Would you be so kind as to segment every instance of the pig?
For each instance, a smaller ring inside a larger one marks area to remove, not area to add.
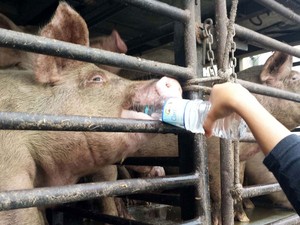
[[[152,119],[148,115],[132,110],[133,104],[151,104],[157,99],[169,97],[181,97],[182,91],[180,85],[176,80],[165,77],[158,80],[140,81],[132,81],[124,79],[98,67],[94,64],[56,57],[37,54],[33,66],[33,72],[29,70],[6,70],[0,71],[0,82],[3,86],[0,91],[0,111],[10,111],[32,113],[38,113],[91,116],[144,119]],[[71,132],[0,130],[0,191],[24,189],[72,184],[76,183],[80,177],[96,173],[103,168],[123,160],[129,154],[134,152],[155,135],[145,133]],[[46,37],[83,45],[89,47],[89,35],[86,23],[81,16],[66,3],[61,2],[50,22],[40,31],[40,35]],[[25,224],[38,225],[46,223],[40,209],[34,207],[23,209],[0,211],[0,224]]]
[[[33,70],[33,61],[35,58],[33,53],[22,51],[15,49],[5,48],[1,48],[0,55],[0,69],[8,69]],[[96,37],[90,38],[90,47],[97,48],[109,51],[125,54],[127,51],[127,45],[121,37],[117,30],[113,29],[110,35],[104,35]],[[11,30],[33,34],[38,34],[38,27],[26,26],[27,27],[18,26],[6,16],[0,13],[0,27]],[[129,167],[136,172],[141,174],[141,177],[146,176],[150,177],[157,176],[164,176],[164,169],[161,167],[155,166],[157,167]],[[112,175],[112,171],[118,171],[110,165],[109,169],[105,168],[97,175],[93,176],[93,181],[101,181],[98,179],[102,178],[102,180],[111,181],[116,179],[117,174]],[[104,199],[105,203],[101,203],[102,207],[102,212],[107,214],[114,215],[125,215],[123,208],[119,213],[112,200],[109,201],[105,200]],[[120,73],[121,68],[97,64],[99,67],[116,74]],[[128,78],[131,76],[129,75],[122,77]],[[110,176],[105,175],[110,173]],[[104,207],[107,206],[107,209]],[[133,72],[127,71],[131,73]],[[127,216],[128,218],[131,216]]]
[[[0,69],[20,69],[24,70],[29,69],[33,69],[33,63],[34,57],[32,53],[15,49],[5,48],[1,48],[0,55]],[[113,29],[110,35],[103,35],[96,37],[90,38],[90,47],[97,48],[109,51],[121,53],[126,53],[128,49],[126,44],[119,34],[117,30]],[[14,22],[4,15],[0,13],[0,28],[26,33],[38,35],[38,28],[33,26],[17,26]],[[113,73],[117,74],[120,72],[121,68],[114,67],[110,66],[102,65],[99,64],[98,66]]]
[[[288,55],[279,52],[275,52],[267,61],[265,66],[269,70],[263,70],[262,76],[261,80],[263,84],[277,87],[284,90],[287,85],[290,91],[296,93],[300,93],[300,73],[292,70],[293,63],[292,61],[292,57]],[[262,163],[264,156],[260,151],[259,153],[250,158],[246,161],[245,174],[247,178],[247,183],[250,185],[259,185],[275,183],[277,182],[276,178],[267,169]],[[298,125],[300,121],[297,113],[299,109],[299,105],[300,104],[286,101],[283,101],[282,107],[278,108],[280,104],[281,100],[273,99],[264,103],[266,108],[281,122],[289,129],[291,130]],[[291,205],[283,192],[276,192],[266,196],[272,201],[274,205],[288,209],[292,209]],[[260,149],[257,145],[251,144],[253,150],[255,148]],[[274,73],[279,75],[274,78],[270,75]],[[273,66],[274,62],[278,62],[275,64],[280,66]],[[284,75],[288,73],[288,76]],[[269,75],[272,78],[268,78]]]
[[[259,66],[243,71],[238,74],[238,78],[261,84],[278,88],[296,93],[300,93],[300,73],[292,70],[292,56],[290,56],[281,52],[275,52],[267,61],[264,66]],[[221,224],[220,209],[221,198],[220,179],[220,172],[219,139],[214,137],[207,140],[209,175],[212,215],[212,224],[216,225]],[[282,123],[289,128],[296,127],[299,123],[299,104],[294,102],[260,95],[255,95],[259,102],[277,118]],[[154,139],[154,141],[149,142],[133,154],[134,157],[147,156],[159,157],[168,156],[178,156],[177,136],[173,134],[165,134],[163,135],[157,135]],[[246,165],[246,161],[260,151],[257,144],[251,143],[240,143],[240,151],[241,183],[243,178],[243,170]],[[240,204],[236,204],[235,209],[235,214],[236,220],[245,221],[249,221],[249,219],[243,210]],[[259,166],[253,166],[254,169],[252,173],[258,174],[262,177],[261,171],[258,171]],[[289,208],[289,203],[281,200],[280,204]],[[277,197],[284,194],[276,193]],[[261,160],[255,162],[260,164]]]

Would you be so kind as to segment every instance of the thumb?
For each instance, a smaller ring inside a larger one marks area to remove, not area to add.
[[[205,131],[205,136],[208,138],[212,136],[212,132],[214,125],[215,121],[210,115],[209,113],[205,120],[203,126],[203,127]]]

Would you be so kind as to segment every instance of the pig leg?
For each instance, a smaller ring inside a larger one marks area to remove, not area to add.
[[[165,176],[165,172],[163,167],[157,166],[126,166],[126,168],[135,171],[137,174],[138,172],[138,177],[156,177]]]
[[[1,224],[5,224],[32,225],[40,225],[45,224],[44,219],[44,217],[39,209],[35,207],[30,207],[32,208],[18,209],[5,211],[1,211],[0,214],[0,222]],[[1,173],[2,182],[1,183],[1,191],[6,190],[25,189],[29,189],[33,188],[32,182],[29,176],[29,174],[27,174],[21,171],[16,171],[15,175],[12,176],[8,179],[3,180],[3,173]],[[4,180],[6,184],[3,183]]]
[[[1,131],[0,134],[0,191],[16,190],[25,189],[30,189],[34,188],[34,184],[36,176],[36,167],[32,156],[22,142],[19,141],[23,138],[18,135],[18,132],[7,132]],[[4,211],[0,211],[0,224],[36,225],[45,224],[43,218],[42,214],[35,206],[30,208],[19,209]],[[13,148],[11,147],[13,142]]]
[[[92,176],[92,180],[95,182],[106,181],[116,181],[117,179],[117,167],[114,165],[109,165],[102,168],[101,169],[101,170]],[[118,216],[118,213],[116,205],[113,197],[103,197],[105,198],[101,198],[99,201],[98,200],[101,213],[116,216]]]
[[[98,202],[100,209],[101,213],[114,216],[119,216],[125,218],[132,219],[132,217],[128,212],[125,206],[121,201],[122,201],[122,199],[111,197],[103,197],[105,198],[101,198]],[[92,178],[94,182],[103,181],[113,181],[117,180],[117,176],[118,174],[117,170],[117,166],[113,165],[109,165],[104,167],[99,171],[95,174],[94,174]]]

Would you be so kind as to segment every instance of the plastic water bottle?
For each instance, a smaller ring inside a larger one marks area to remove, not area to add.
[[[211,104],[209,101],[204,101],[199,99],[195,100],[182,99],[178,98],[170,98],[163,101],[161,105],[149,106],[144,106],[144,113],[148,114],[153,118],[172,125],[183,128],[190,131],[194,133],[199,133],[204,134],[205,132],[203,126],[204,122],[209,110],[210,110]],[[233,140],[237,140],[241,138],[246,134],[247,126],[244,120],[243,120],[238,114],[234,113],[227,117],[217,120],[213,129],[213,136]]]

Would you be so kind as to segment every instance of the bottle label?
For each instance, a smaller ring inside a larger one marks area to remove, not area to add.
[[[189,101],[189,100],[182,99],[176,98],[171,98],[167,100],[164,105],[162,115],[162,121],[169,124],[179,127],[183,128],[185,127],[184,120],[184,114],[186,106]]]

